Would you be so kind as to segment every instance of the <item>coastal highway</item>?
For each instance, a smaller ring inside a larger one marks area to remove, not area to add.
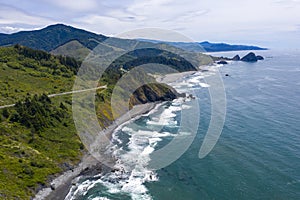
[[[70,94],[79,93],[90,91],[95,90],[102,89],[106,89],[107,87],[107,85],[103,86],[101,86],[94,88],[86,89],[82,90],[78,90],[66,92],[61,93],[53,94],[48,95],[49,98],[57,96],[61,96]],[[10,105],[6,105],[0,106],[0,110],[1,109],[12,107],[16,105],[14,104],[8,104]]]

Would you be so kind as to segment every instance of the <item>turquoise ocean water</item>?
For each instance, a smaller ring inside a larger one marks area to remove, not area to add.
[[[198,152],[208,127],[211,115],[210,97],[205,84],[198,84],[205,81],[201,78],[212,72],[197,73],[173,85],[186,91],[193,88],[199,101],[201,114],[198,131],[195,140],[188,150],[176,161],[163,169],[152,171],[142,166],[134,166],[134,160],[141,155],[144,161],[151,157],[151,151],[162,147],[172,140],[178,129],[182,109],[192,109],[189,102],[177,101],[166,103],[155,111],[125,126],[114,134],[114,153],[118,161],[117,166],[123,170],[93,177],[86,177],[79,181],[71,190],[67,199],[98,199],[145,199],[164,200],[233,199],[300,199],[300,51],[270,51],[256,52],[265,57],[264,61],[253,63],[234,62],[219,68],[224,83],[227,99],[227,110],[226,119],[221,137],[215,147],[209,155],[203,159],[198,159]],[[238,53],[242,56],[248,52],[229,52],[215,54],[225,56],[233,56]],[[163,125],[162,130],[155,132],[150,130],[157,125]]]

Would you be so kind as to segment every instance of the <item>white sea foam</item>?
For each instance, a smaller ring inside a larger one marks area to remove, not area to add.
[[[114,154],[118,159],[115,166],[119,170],[110,175],[110,179],[114,179],[118,181],[112,185],[105,183],[102,184],[109,188],[109,192],[112,193],[127,192],[125,193],[131,194],[132,199],[151,199],[151,196],[147,194],[147,189],[144,184],[145,182],[154,181],[159,181],[156,173],[147,169],[147,165],[150,160],[150,156],[158,142],[162,141],[162,138],[167,137],[176,136],[168,132],[161,132],[149,130],[141,130],[135,131],[134,129],[127,126],[123,126],[122,131],[129,135],[129,141],[127,144],[128,151],[124,152],[123,149],[116,150]],[[149,120],[147,124],[154,124],[156,123],[160,125],[172,125],[176,123],[174,119],[176,116],[176,112],[182,110],[181,105],[184,100],[183,99],[173,100],[173,104],[163,111],[160,115]],[[117,141],[120,139],[116,133],[113,137]],[[186,107],[187,110],[190,107]]]
[[[112,141],[115,145],[111,145],[108,149],[116,159],[116,162],[114,168],[118,170],[96,176],[97,180],[88,180],[73,186],[68,196],[67,200],[72,200],[83,195],[87,194],[88,190],[100,184],[106,188],[106,192],[113,194],[126,193],[134,200],[151,200],[152,198],[147,189],[144,183],[149,182],[158,181],[159,179],[155,172],[146,168],[150,160],[150,156],[153,152],[160,141],[161,142],[165,138],[179,136],[188,136],[192,134],[188,132],[180,132],[176,134],[173,134],[169,132],[162,132],[159,130],[137,130],[128,123],[119,127],[112,135]],[[176,127],[178,126],[176,118],[178,112],[184,109],[190,109],[191,107],[185,103],[192,100],[188,98],[180,98],[173,101],[170,106],[163,110],[160,114],[152,116],[162,104],[158,106],[151,112],[143,116],[149,116],[149,120],[145,123],[148,125],[144,128],[152,128],[156,126],[161,127],[161,126]],[[179,82],[170,84],[179,91],[185,92],[194,87],[208,87],[210,86],[202,81],[213,73],[214,67],[210,67],[210,72],[198,72]],[[96,197],[91,200],[108,200],[108,198],[103,196],[104,197]],[[125,140],[121,137],[125,135],[129,138],[129,142],[125,144]],[[121,135],[117,134],[120,129],[123,133]]]
[[[201,87],[206,88],[211,86],[206,83],[205,82],[205,78],[210,76],[214,75],[220,66],[219,65],[209,66],[209,71],[204,73],[200,71],[193,74],[189,76],[184,79],[177,82],[172,83],[171,86],[175,88],[179,92],[186,92],[191,90],[200,86]]]
[[[132,199],[152,199],[150,195],[146,193],[148,191],[144,184],[147,181],[157,181],[158,179],[156,174],[146,168],[147,164],[150,160],[150,154],[155,150],[154,147],[157,143],[157,142],[161,141],[160,136],[166,136],[170,133],[155,133],[148,131],[135,131],[128,127],[124,127],[122,130],[126,132],[130,136],[128,144],[128,149],[130,149],[126,153],[119,151],[116,155],[119,159],[115,167],[120,170],[113,173],[107,176],[109,180],[116,180],[116,182],[112,184],[109,181],[107,184],[104,180],[102,184],[109,188],[108,192],[112,193],[116,193],[125,192],[131,195]]]
[[[92,200],[111,200],[109,198],[103,197],[94,197],[96,198],[92,198]]]
[[[93,187],[96,183],[88,180],[86,181],[85,181],[76,186],[71,188],[71,190],[67,196],[66,196],[65,200],[73,200],[77,198],[77,197],[81,195],[85,195],[89,189]]]
[[[127,127],[129,126],[124,126],[122,129],[123,132],[132,132],[133,130],[134,129]]]
[[[189,83],[198,83],[200,80],[201,79],[203,78],[201,77],[196,76],[196,77],[191,78],[189,81]]]
[[[182,109],[185,110],[192,108],[191,106],[187,105],[182,105]]]
[[[206,88],[210,87],[210,85],[206,83],[200,82],[199,81],[199,85],[204,88]]]
[[[188,132],[180,132],[179,131],[178,136],[189,136],[193,134],[189,132]]]
[[[184,100],[182,99],[177,99],[172,102],[172,105],[167,108],[157,117],[153,117],[152,120],[147,121],[146,123],[149,125],[169,126],[173,126],[173,127],[178,125],[177,121],[174,118],[176,117],[176,113],[177,111],[181,111],[182,109],[181,105]]]

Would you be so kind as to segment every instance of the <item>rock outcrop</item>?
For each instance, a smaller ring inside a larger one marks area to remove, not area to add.
[[[232,60],[235,61],[240,61],[240,57],[241,56],[237,55],[233,57]]]
[[[245,56],[241,59],[241,61],[248,62],[257,62],[258,60],[256,55],[252,52],[251,52]]]
[[[243,57],[242,58],[238,55],[236,55],[232,58],[220,57],[215,57],[215,62],[218,64],[228,64],[228,60],[232,61],[236,61],[251,62],[257,62],[259,60],[264,60],[264,57],[259,55],[255,55],[255,53],[251,52],[249,53]]]
[[[258,60],[264,60],[264,57],[263,57],[259,55],[256,56]]]
[[[185,97],[185,94],[180,94],[174,89],[166,85],[162,84],[151,84],[149,85],[145,85],[137,89],[133,94],[130,99],[130,102],[134,105],[143,104],[151,102],[164,101],[170,101],[175,99],[179,97]]]
[[[224,64],[222,65],[228,64],[228,62],[224,60],[220,60],[222,61],[218,61],[217,64]]]

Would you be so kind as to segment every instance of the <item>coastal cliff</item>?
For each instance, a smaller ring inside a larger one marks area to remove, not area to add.
[[[1,90],[0,128],[1,132],[0,138],[1,152],[0,159],[4,161],[0,163],[0,182],[1,188],[7,188],[0,191],[0,197],[6,199],[28,199],[44,188],[50,187],[50,181],[64,172],[75,168],[86,151],[77,134],[72,117],[72,88],[80,62],[65,56],[55,56],[43,51],[39,51],[18,45],[11,47],[0,47],[0,54]],[[116,117],[120,116],[125,113],[120,112],[118,116],[113,116],[110,99],[115,84],[124,72],[115,67],[112,73],[105,73],[103,81],[109,86],[96,90],[96,111],[101,127],[108,127]],[[131,98],[128,107],[149,102],[166,101],[177,98],[179,94],[173,89],[166,85],[156,84],[148,84],[136,89]]]

